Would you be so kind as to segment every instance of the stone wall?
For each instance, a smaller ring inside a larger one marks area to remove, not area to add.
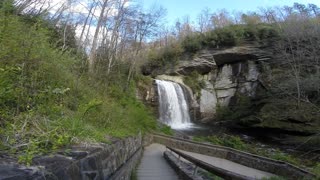
[[[178,149],[201,154],[225,159],[250,167],[260,170],[268,172],[281,176],[286,177],[292,179],[310,179],[315,178],[313,174],[288,163],[267,158],[252,154],[240,151],[230,148],[199,143],[182,139],[161,135],[154,135],[153,139],[154,142],[162,144],[172,148],[176,148]]]
[[[45,156],[34,158],[31,168],[12,163],[0,163],[0,179],[8,179],[22,180],[27,179],[66,180],[80,180],[121,179],[125,180],[130,179],[131,173],[136,166],[142,154],[142,138],[141,134],[136,137],[130,137],[122,140],[118,140],[110,144],[91,144],[72,147],[72,149],[58,154]]]

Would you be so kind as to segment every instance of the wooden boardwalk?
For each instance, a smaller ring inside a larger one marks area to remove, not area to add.
[[[253,179],[261,179],[265,178],[267,179],[271,177],[275,177],[276,175],[270,173],[245,166],[228,160],[220,158],[204,155],[196,153],[179,150],[179,151],[184,153],[193,157],[209,164],[213,166],[218,167],[222,169],[230,171],[241,175],[249,177]]]
[[[141,162],[137,170],[137,176],[138,180],[178,180],[179,178],[175,172],[166,161],[163,157],[163,153],[166,149],[164,145],[158,144],[152,144],[145,148]],[[266,172],[251,168],[237,163],[224,159],[218,158],[190,152],[179,150],[180,151],[202,161],[217,167],[242,175],[255,179],[269,178],[276,175]]]
[[[143,156],[137,170],[137,179],[140,180],[179,180],[178,176],[175,172],[170,166],[163,156],[163,152],[166,150],[165,146],[158,144],[151,144],[151,145],[145,148],[144,151]]]

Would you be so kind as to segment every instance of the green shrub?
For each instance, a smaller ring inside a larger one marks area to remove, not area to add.
[[[184,38],[182,42],[182,46],[186,52],[194,53],[201,49],[202,47],[202,43],[203,35],[201,34],[199,35],[190,35]]]
[[[280,36],[279,33],[275,27],[269,26],[260,26],[262,27],[258,27],[258,31],[257,34],[260,40],[262,40],[272,38],[278,38]]]
[[[217,43],[222,46],[233,46],[237,45],[237,44],[239,40],[236,36],[235,32],[230,28],[222,28],[224,29],[219,29],[215,30],[216,33],[218,38],[217,41],[218,41]]]
[[[235,98],[234,105],[230,106],[222,106],[218,104],[216,108],[216,119],[219,120],[235,120],[237,121],[244,117],[250,116],[252,113],[253,109],[252,107],[253,105],[250,98],[246,96],[239,94],[235,94],[237,95],[233,97]]]
[[[248,145],[242,141],[239,137],[235,136],[228,135],[225,135],[221,136],[209,136],[205,137],[201,136],[197,136],[193,138],[194,141],[203,142],[208,142],[212,144],[229,147],[232,148],[240,150],[245,150],[249,149]]]
[[[206,32],[205,35],[203,42],[203,45],[210,48],[215,48],[217,46],[218,40],[218,35],[214,32],[216,31],[208,31],[210,32]]]
[[[170,126],[168,126],[163,124],[159,126],[158,129],[159,132],[167,135],[172,136],[174,135],[174,133]]]
[[[257,27],[252,25],[247,25],[244,29],[244,38],[246,38],[246,39],[254,41],[254,40],[258,40],[258,34]]]
[[[217,104],[216,108],[215,119],[218,120],[233,120],[233,112],[230,108],[226,106],[222,106],[219,104]]]
[[[188,75],[184,77],[184,80],[183,80],[186,85],[191,88],[194,93],[198,93],[199,94],[202,88],[203,89],[205,86],[205,82],[201,80],[200,79],[200,74],[196,71],[194,71]]]

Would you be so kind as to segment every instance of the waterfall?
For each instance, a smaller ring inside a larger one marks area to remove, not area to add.
[[[160,115],[159,120],[163,123],[169,125],[171,128],[176,129],[188,128],[192,125],[189,114],[189,108],[182,88],[179,84],[172,82],[160,80],[156,80],[157,88],[158,86],[159,106],[159,113]]]

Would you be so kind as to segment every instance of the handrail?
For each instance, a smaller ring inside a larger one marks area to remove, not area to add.
[[[217,167],[211,165],[207,163],[193,157],[182,152],[167,146],[166,147],[166,148],[177,154],[190,162],[196,165],[196,170],[198,166],[199,167],[208,171],[216,175],[225,179],[229,179],[244,180],[251,180],[255,179],[253,178],[239,174]]]
[[[277,175],[283,176],[296,172],[297,174],[293,173],[296,175],[300,177],[304,176],[305,177],[311,178],[311,179],[315,177],[316,176],[312,173],[304,169],[298,167],[292,164],[282,161],[276,160],[261,156],[249,153],[231,148],[222,146],[207,144],[196,142],[193,141],[180,138],[159,134],[154,133],[152,136],[166,139],[184,143],[190,143],[190,145],[195,144],[193,145],[198,145],[203,147],[212,148],[219,150],[219,149],[225,151],[229,156],[229,153],[233,154],[237,154],[242,157],[246,157],[254,159],[260,163],[264,162],[268,165],[276,167],[276,168],[271,171],[269,170],[257,168],[258,169],[263,171],[270,172]],[[284,171],[285,172],[279,173],[276,169],[280,167],[283,168],[288,168],[288,170]],[[170,143],[168,144],[163,144],[171,146]],[[244,165],[250,167],[252,167],[245,164],[242,165]],[[239,164],[242,164],[240,161]],[[160,143],[162,142],[157,142]]]
[[[247,152],[232,148],[218,145],[214,145],[210,144],[202,143],[190,140],[180,138],[176,137],[169,136],[156,133],[153,133],[153,135],[160,136],[167,138],[173,139],[190,143],[198,145],[200,145],[215,148],[224,149],[222,150],[227,150],[235,152],[252,156],[257,158],[266,160],[271,161],[278,163],[294,166],[296,168],[300,169],[300,170],[308,172],[308,171],[305,170],[298,167],[294,165],[283,161],[277,160],[262,156],[255,154],[254,154]]]

